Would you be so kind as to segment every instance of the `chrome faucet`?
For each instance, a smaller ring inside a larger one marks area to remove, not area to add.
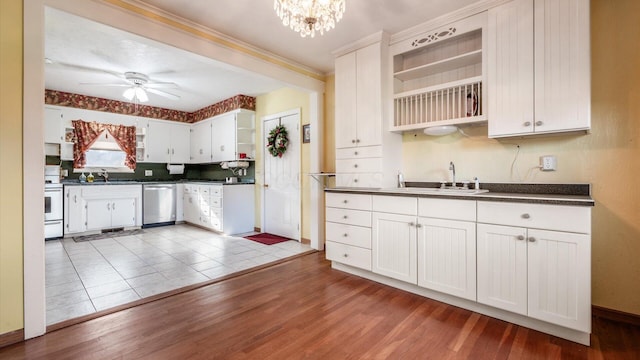
[[[451,160],[449,167],[449,169],[452,173],[452,187],[454,187],[455,188],[457,184],[456,185],[455,172],[455,166],[453,162]]]
[[[104,177],[105,182],[108,182],[108,178],[109,176],[106,170],[107,169],[101,169],[101,172],[98,172],[98,176],[100,176]]]

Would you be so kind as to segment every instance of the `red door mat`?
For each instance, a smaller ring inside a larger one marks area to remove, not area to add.
[[[261,233],[253,235],[247,236],[244,238],[254,241],[267,245],[271,245],[287,241],[292,240],[292,239],[287,238],[276,235],[265,233]]]

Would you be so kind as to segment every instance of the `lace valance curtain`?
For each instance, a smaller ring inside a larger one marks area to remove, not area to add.
[[[128,126],[108,124],[104,124],[95,122],[88,122],[81,120],[72,120],[75,138],[74,147],[74,168],[83,168],[86,164],[86,152],[95,142],[103,131],[107,131],[111,134],[118,145],[126,155],[124,164],[131,169],[136,169],[136,126]]]

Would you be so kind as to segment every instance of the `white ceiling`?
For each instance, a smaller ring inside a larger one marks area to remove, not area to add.
[[[275,90],[287,85],[216,61],[54,9],[47,8],[45,14],[45,57],[54,62],[45,66],[45,88],[111,99],[122,100],[123,87],[79,85],[82,83],[125,83],[121,74],[129,70],[147,74],[152,81],[173,82],[179,86],[175,89],[161,89],[182,97],[178,100],[171,100],[149,93],[149,105],[185,111],[194,111],[238,94],[255,96]],[[304,38],[283,25],[275,13],[272,0],[209,0],[205,1],[183,0],[131,0],[135,4],[153,8],[211,29],[321,73],[331,73],[333,69],[333,51],[380,30],[393,34],[470,4],[478,0],[346,0],[346,13],[334,29],[321,36],[317,34],[315,38]]]

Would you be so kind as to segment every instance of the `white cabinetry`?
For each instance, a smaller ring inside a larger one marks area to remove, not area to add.
[[[391,129],[395,131],[413,130],[433,126],[478,122],[487,120],[486,111],[485,81],[486,71],[486,13],[481,13],[451,24],[434,29],[426,33],[392,44],[390,50],[393,56],[394,102],[394,121]]]
[[[187,183],[184,188],[185,199],[184,204],[184,221],[229,235],[250,232],[254,231],[254,184],[223,185],[221,184]]]
[[[82,197],[82,188],[79,186],[65,186],[64,191],[65,192],[64,199],[64,233],[67,234],[78,233],[86,231],[86,212],[84,199]]]
[[[146,162],[165,163],[189,163],[190,148],[189,144],[190,136],[190,125],[175,122],[156,120],[149,120],[148,125],[148,130],[146,136],[146,154],[145,158]]]
[[[478,250],[478,302],[482,303],[583,332],[590,332],[591,307],[590,268],[590,208],[553,205],[478,202],[477,246]]]
[[[423,287],[474,301],[476,300],[476,201],[424,198],[419,198],[418,203],[418,236],[417,243],[418,285]]]
[[[407,197],[373,196],[372,235],[372,272],[413,284],[417,284],[417,218],[417,199]]]
[[[244,153],[247,159],[255,159],[255,113],[249,110],[239,109],[198,122],[192,125],[191,130],[191,163],[207,163],[239,160],[240,153]]]
[[[489,10],[489,67],[488,71],[489,91],[489,137],[499,137],[586,130],[590,129],[590,65],[589,0],[515,0]]]
[[[44,142],[54,144],[62,144],[64,141],[64,131],[63,114],[61,110],[62,109],[46,107],[44,109]]]
[[[326,258],[330,260],[371,271],[371,227],[372,223],[371,212],[371,195],[345,194],[326,193]]]
[[[85,186],[65,186],[65,235],[106,229],[136,227],[141,226],[142,218],[142,190],[141,185],[87,185]]]
[[[208,163],[212,162],[212,119],[207,119],[198,122],[191,125],[190,134],[190,163]]]
[[[336,163],[336,185],[340,187],[379,187],[395,185],[395,174],[398,170],[397,165],[401,160],[401,136],[389,133],[387,123],[391,110],[389,104],[382,100],[389,96],[388,63],[388,38],[382,33],[365,39],[346,52],[340,53],[335,59],[336,101],[335,111],[336,123],[341,124],[335,128]],[[366,160],[367,164],[361,163],[364,158],[371,160]]]

